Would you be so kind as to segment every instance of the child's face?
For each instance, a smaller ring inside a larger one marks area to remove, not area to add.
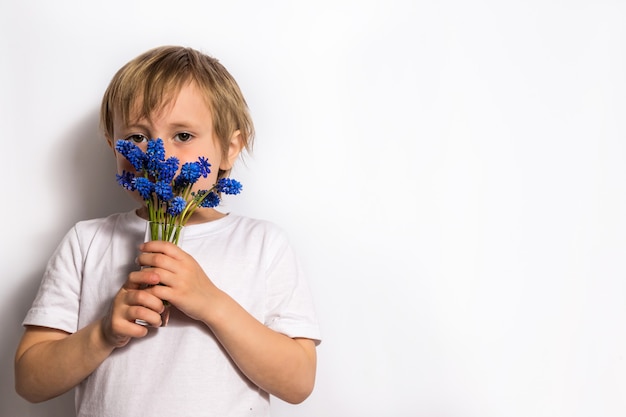
[[[128,124],[123,123],[121,117],[114,117],[114,134],[113,143],[119,139],[131,140],[143,149],[146,149],[147,140],[159,138],[163,139],[166,157],[175,156],[180,160],[180,166],[186,162],[196,162],[200,156],[207,158],[211,165],[211,172],[207,178],[200,178],[194,186],[194,190],[209,189],[217,180],[218,168],[226,170],[231,168],[241,149],[238,131],[233,136],[225,159],[218,141],[214,134],[212,114],[201,92],[194,83],[190,83],[183,87],[169,104],[152,116],[150,120],[144,118],[138,119],[131,114],[130,120]],[[116,152],[117,170],[120,174],[124,171],[133,172],[134,168],[123,156]],[[132,193],[138,201],[142,201],[138,194]]]

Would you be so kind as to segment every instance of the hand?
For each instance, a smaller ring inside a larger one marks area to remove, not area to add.
[[[150,271],[158,276],[159,284],[146,290],[162,300],[166,300],[192,319],[205,321],[209,311],[220,292],[193,257],[174,244],[164,241],[150,241],[143,244],[140,248],[142,252],[137,258],[140,265],[146,267],[142,271]]]
[[[158,297],[169,302],[191,318],[201,321],[208,326],[242,373],[263,390],[286,401],[294,403],[303,401],[310,393],[314,386],[316,365],[316,356],[315,343],[307,339],[294,339],[270,329],[250,314],[232,298],[215,286],[192,256],[174,244],[162,241],[151,241],[143,244],[140,248],[142,252],[138,257],[139,264],[145,267],[142,271],[150,271],[158,276],[160,284],[144,290]]]
[[[130,273],[128,279],[116,295],[107,314],[102,320],[102,330],[105,340],[110,344],[116,347],[125,346],[133,338],[140,338],[147,335],[148,329],[144,326],[136,323],[136,319],[142,320],[152,327],[159,327],[161,323],[160,313],[165,309],[162,300],[145,289],[148,286],[159,284],[159,277],[152,269],[148,268]]]

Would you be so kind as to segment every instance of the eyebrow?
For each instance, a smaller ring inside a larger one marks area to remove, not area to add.
[[[194,125],[193,123],[185,122],[177,122],[175,123],[169,124],[168,127],[175,128],[186,128],[193,127]]]
[[[127,124],[121,127],[121,130],[140,130],[149,131],[154,127],[150,125],[150,123],[145,121],[145,119],[141,119],[141,121],[133,122]],[[178,129],[187,129],[198,130],[199,128],[198,124],[190,122],[183,121],[181,122],[176,122],[169,124],[167,124],[166,128],[175,130]]]
[[[133,129],[149,130],[149,126],[148,125],[143,123],[133,122],[134,123],[129,123],[124,126],[123,128],[126,129],[135,130]]]

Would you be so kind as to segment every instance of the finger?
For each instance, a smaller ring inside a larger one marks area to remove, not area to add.
[[[158,268],[170,271],[174,270],[176,265],[179,261],[172,257],[168,255],[161,253],[145,252],[140,254],[137,258],[138,263],[142,266],[142,269],[149,268]]]
[[[145,252],[160,253],[164,254],[175,259],[180,259],[184,257],[184,253],[180,247],[170,242],[156,240],[152,241],[144,242],[139,248],[141,252]]]
[[[148,332],[145,326],[138,325],[134,320],[126,317],[120,317],[119,321],[114,321],[112,325],[112,331],[115,336],[113,340],[118,340],[120,344],[125,344],[128,342],[128,338],[141,338],[146,336]]]
[[[160,325],[158,318],[154,317],[154,312],[150,313],[150,310],[143,311],[138,308],[132,308],[122,307],[113,310],[111,316],[103,318],[103,329],[106,339],[115,346],[120,347],[125,346],[131,338],[141,338],[147,335],[148,331],[145,326],[138,325],[133,317],[140,317],[140,320],[145,320],[146,325],[155,326],[155,327]]]
[[[153,310],[142,306],[131,306],[127,311],[127,315],[126,319],[133,325],[133,333],[138,334],[143,334],[141,327],[145,327],[141,324],[142,322],[152,327],[160,327],[162,323],[161,315]],[[134,337],[143,337],[141,336],[131,336]]]
[[[139,290],[129,291],[126,295],[124,302],[130,307],[134,306],[143,307],[150,310],[154,311],[158,314],[162,313],[164,307],[161,299],[156,296],[150,292],[150,288],[143,290]]]
[[[143,270],[131,272],[129,275],[127,281],[123,287],[129,290],[133,290],[142,289],[153,285],[157,285],[160,281],[160,276],[157,270],[153,268],[144,268]]]
[[[144,290],[149,293],[161,302],[161,306],[163,304],[162,300],[166,300],[171,301],[170,299],[172,295],[172,289],[165,285],[157,285],[152,287]]]

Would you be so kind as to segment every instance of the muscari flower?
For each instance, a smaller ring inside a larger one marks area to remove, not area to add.
[[[116,151],[126,158],[128,158],[128,156],[133,146],[135,146],[134,144],[129,141],[121,139],[120,139],[116,142],[115,149]]]
[[[165,153],[162,139],[148,140],[145,154],[135,143],[128,140],[119,140],[116,144],[116,151],[127,159],[135,169],[136,173],[124,171],[120,174],[116,174],[117,182],[123,187],[131,191],[137,191],[145,201],[149,209],[149,215],[150,221],[164,221],[169,224],[179,223],[183,226],[197,207],[212,208],[218,206],[220,202],[219,193],[232,194],[239,194],[242,188],[241,184],[237,181],[229,178],[221,179],[209,190],[203,190],[189,194],[191,185],[195,183],[201,176],[205,178],[209,176],[211,163],[204,157],[199,157],[196,162],[185,163],[180,169],[180,174],[176,176],[180,163],[176,157],[165,158]],[[186,201],[191,194],[191,202]]]
[[[121,174],[116,174],[116,179],[119,185],[120,185],[124,188],[130,191],[135,191],[135,187],[133,181],[134,177],[136,176],[132,173],[128,172],[124,170]]]
[[[133,182],[135,188],[143,199],[147,200],[151,199],[151,195],[154,189],[154,184],[148,178],[142,177],[136,177]]]
[[[176,173],[178,169],[179,163],[178,158],[174,157],[169,157],[168,159],[160,163],[157,168],[157,178],[161,181],[169,183],[173,180]]]
[[[179,196],[175,196],[170,202],[168,206],[167,213],[173,216],[178,216],[185,208],[187,204],[186,200],[183,197]]]
[[[174,186],[176,190],[183,190],[188,186],[193,184],[199,179],[201,174],[199,164],[196,162],[188,162],[183,164],[179,174],[176,178],[174,182]]]
[[[146,168],[149,175],[153,176],[157,176],[160,165],[164,162],[165,158],[165,152],[162,139],[156,139],[154,140],[149,140],[147,145],[146,154]]]
[[[208,208],[212,208],[217,207],[220,203],[220,198],[218,194],[214,192],[209,192],[208,196],[202,201],[201,207]]]
[[[194,184],[199,178],[201,174],[201,169],[199,163],[195,162],[189,162],[182,165],[180,176],[182,180],[190,184]]]
[[[133,143],[127,140],[120,139],[116,143],[116,151],[126,158],[137,171],[143,170],[146,162],[147,161],[146,154],[143,153],[142,150]]]
[[[212,191],[208,192],[207,190],[199,190],[195,197],[196,202],[197,201],[201,200],[199,206],[205,208],[213,208],[218,206],[220,202],[220,198],[218,194]]]
[[[222,178],[217,181],[216,188],[217,192],[234,195],[241,193],[242,186],[239,182],[233,179],[229,178]]]
[[[200,173],[205,179],[211,171],[210,168],[211,164],[209,162],[207,158],[201,156],[198,160],[198,164],[200,169]]]
[[[174,196],[173,192],[172,187],[169,182],[159,181],[154,184],[154,191],[158,199],[162,201],[170,201]]]
[[[165,161],[165,153],[163,141],[161,138],[158,138],[153,140],[149,140],[147,145],[146,154],[149,159],[156,161]]]

